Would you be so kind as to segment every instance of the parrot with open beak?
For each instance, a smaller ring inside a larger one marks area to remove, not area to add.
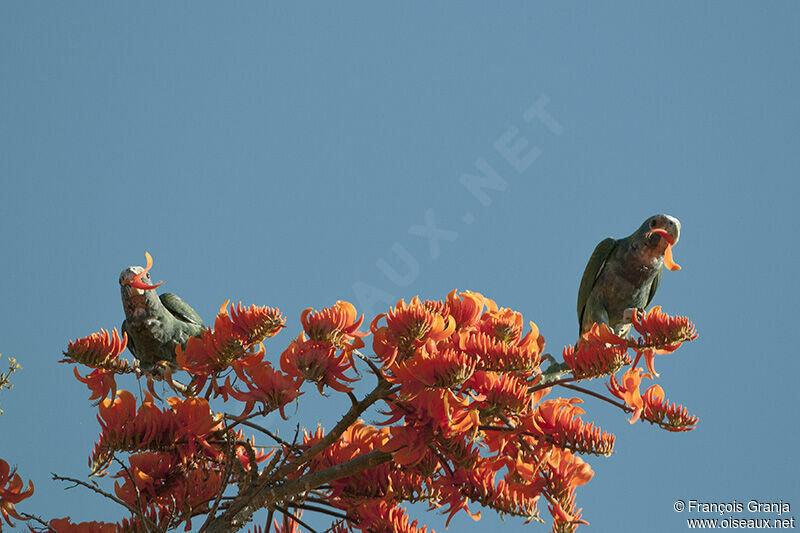
[[[147,267],[131,266],[122,271],[119,278],[122,300],[125,316],[121,329],[128,337],[127,347],[139,362],[141,369],[146,372],[151,372],[156,365],[163,361],[173,365],[176,357],[175,350],[177,345],[185,346],[188,339],[193,336],[199,336],[205,327],[199,314],[175,294],[169,293],[157,295],[156,290],[163,282],[152,284],[149,273],[153,263],[151,255],[146,252]]]
[[[664,266],[670,270],[679,270],[680,266],[673,261],[672,248],[680,238],[681,223],[677,218],[664,214],[650,216],[631,236],[620,239],[607,238],[599,243],[592,254],[583,274],[578,293],[577,308],[579,331],[581,336],[595,324],[605,323],[619,336],[626,337],[630,331],[632,316],[636,309],[646,309],[652,302],[660,283]]]

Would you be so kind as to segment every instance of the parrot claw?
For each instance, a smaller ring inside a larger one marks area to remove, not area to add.
[[[541,359],[543,361],[547,361],[551,363],[552,366],[552,364],[556,364],[556,360],[555,359],[551,354],[548,353],[542,354]]]

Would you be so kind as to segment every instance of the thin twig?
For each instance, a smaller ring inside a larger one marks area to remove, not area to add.
[[[289,510],[280,506],[276,505],[275,509],[283,513],[285,518],[289,518],[291,519],[303,527],[304,527],[313,533],[317,533],[317,531],[307,524],[305,523],[299,518],[292,513],[288,511]]]
[[[611,399],[600,394],[585,388],[573,385],[561,384],[562,387],[579,392],[586,394],[607,402],[621,409],[626,412],[632,412],[633,409],[624,404]]]
[[[21,512],[20,515],[24,520],[29,521],[33,521],[37,522],[43,526],[47,528],[47,530],[55,533],[59,533],[55,529],[51,528],[50,525],[40,518],[34,515],[26,514],[28,513]]]
[[[349,521],[353,520],[343,513],[332,511],[328,509],[307,504],[303,503],[294,503],[289,504],[289,507],[293,507],[301,509],[324,514]]]
[[[138,505],[136,514],[143,525],[145,523],[145,519],[143,511],[143,505],[140,492],[138,486],[137,486],[133,477],[126,465],[115,456],[112,456],[113,460],[117,462],[123,469],[134,488],[135,493],[137,497],[137,501]]]
[[[129,510],[132,514],[136,515],[136,509],[122,500],[109,493],[108,493],[93,485],[77,479],[58,475],[51,472],[52,479],[54,480],[71,482],[89,489],[113,501]],[[144,523],[150,528],[156,527],[148,520]]]
[[[453,471],[450,466],[446,459],[442,455],[434,446],[428,444],[428,447],[437,458],[442,465],[448,473],[448,474],[452,475]]]
[[[347,391],[347,394],[350,400],[352,405],[356,405],[358,403],[358,399],[357,398],[351,391]]]
[[[199,533],[203,533],[214,517],[218,509],[220,502],[230,480],[233,469],[233,462],[238,460],[237,459],[234,452],[235,445],[231,446],[230,445],[226,451],[226,464],[222,482],[219,491],[213,504],[206,517],[206,519],[200,528]]]
[[[379,380],[380,381],[385,381],[385,377],[381,369],[369,358],[356,349],[352,351],[367,364]]]

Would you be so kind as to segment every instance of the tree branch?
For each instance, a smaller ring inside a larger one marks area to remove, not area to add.
[[[261,474],[262,481],[258,486],[250,487],[244,494],[240,494],[227,511],[212,522],[207,530],[210,533],[220,533],[234,529],[239,525],[243,525],[254,512],[269,502],[279,501],[287,496],[311,489],[323,483],[349,475],[356,472],[344,473],[335,477],[318,480],[315,476],[321,472],[311,474],[273,489],[268,489],[274,480],[283,479],[300,468],[311,459],[337,441],[343,432],[354,423],[363,412],[373,404],[387,395],[391,385],[379,375],[377,385],[363,400],[352,406],[329,433],[294,459],[271,473]],[[371,457],[374,452],[342,464],[349,464],[363,457]],[[391,454],[386,454],[382,461],[374,464],[385,462],[391,458]],[[367,463],[361,469],[368,468],[375,465]],[[304,480],[308,483],[298,486],[297,483]],[[286,487],[301,487],[305,488],[296,488],[286,489]],[[324,472],[332,471],[327,468]],[[343,465],[337,465],[334,469]]]

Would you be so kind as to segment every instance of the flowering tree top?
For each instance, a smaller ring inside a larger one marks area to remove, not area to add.
[[[655,383],[642,392],[641,381],[655,379],[654,356],[671,353],[698,335],[687,318],[667,316],[660,308],[634,314],[632,325],[638,335],[629,339],[616,334],[604,324],[592,326],[577,345],[564,347],[563,356],[570,373],[551,382],[543,380],[544,339],[534,323],[474,291],[452,292],[442,301],[403,300],[366,323],[351,303],[341,301],[321,310],[305,309],[300,318],[301,331],[279,355],[268,355],[269,340],[285,326],[285,318],[276,308],[223,304],[213,325],[177,348],[174,363],[162,363],[160,373],[142,373],[136,362],[123,359],[128,336],[105,330],[68,343],[62,362],[75,364],[75,377],[89,388],[89,399],[97,403],[100,432],[89,458],[89,475],[115,479],[109,491],[75,478],[54,477],[84,485],[118,503],[126,514],[118,523],[75,522],[67,518],[46,520],[15,510],[34,490],[0,461],[0,508],[5,519],[25,520],[42,531],[164,531],[179,528],[213,532],[234,531],[250,526],[252,531],[374,531],[425,532],[428,528],[408,519],[403,503],[425,501],[451,518],[461,511],[479,520],[482,508],[528,521],[544,521],[541,510],[548,509],[555,532],[570,532],[586,522],[576,502],[576,490],[595,475],[585,457],[610,455],[616,438],[585,420],[580,395],[594,396],[630,414],[630,422],[645,421],[672,432],[691,431],[699,420],[680,406],[667,402],[663,388]],[[350,398],[350,408],[327,429],[305,430],[290,440],[278,436],[269,421],[273,411],[286,419],[285,407],[311,393],[341,394]],[[129,373],[148,381],[147,392],[139,400],[130,392],[117,389],[116,377]],[[585,389],[576,382],[606,377],[610,397]],[[177,396],[161,399],[153,388],[153,379],[162,379],[175,389]],[[353,393],[352,382],[373,378],[374,388],[362,398]],[[384,417],[376,426],[363,421],[365,411],[378,405]],[[268,509],[266,524],[249,524],[256,511]],[[217,398],[227,407],[224,413],[212,410],[208,400]],[[189,375],[188,385],[177,382],[178,371]],[[324,518],[330,525],[310,527]],[[649,372],[637,366],[642,358]],[[368,341],[373,355],[364,353]]]

